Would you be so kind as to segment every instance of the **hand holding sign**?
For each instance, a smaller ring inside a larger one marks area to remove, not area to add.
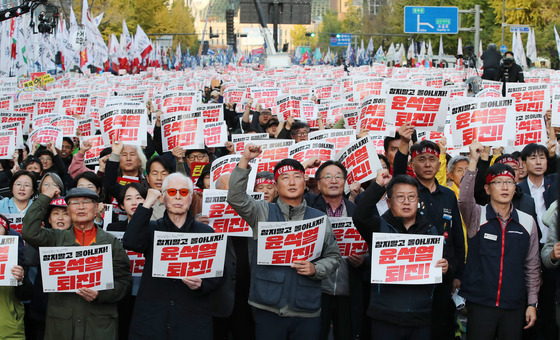
[[[474,162],[478,162],[479,159],[483,151],[483,145],[479,142],[476,140],[474,141],[469,146],[469,158]]]
[[[410,123],[406,123],[399,127],[398,132],[401,137],[401,141],[406,142],[404,143],[409,143],[415,130],[414,125],[413,127]]]
[[[114,141],[111,145],[112,153],[120,155],[122,152],[124,148],[124,144],[118,141]]]
[[[294,261],[291,267],[296,269],[297,273],[301,275],[307,276],[311,276],[315,275],[316,271],[314,264],[308,261]]]
[[[23,267],[19,266],[20,265],[16,265],[12,267],[11,272],[14,277],[18,282],[22,282],[22,281],[24,277],[24,271]]]
[[[79,288],[79,290],[75,293],[77,294],[81,297],[88,302],[91,302],[96,299],[98,295],[98,291],[88,288]]]
[[[441,267],[442,269],[442,273],[445,274],[446,274],[447,271],[449,266],[448,263],[448,261],[444,258],[439,260],[438,260],[435,266],[436,267]]]
[[[189,287],[189,289],[194,290],[201,288],[202,284],[202,279],[198,277],[186,277],[182,279],[183,283]]]

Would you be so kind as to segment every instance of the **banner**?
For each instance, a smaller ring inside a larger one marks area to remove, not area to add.
[[[154,231],[153,260],[152,276],[162,278],[181,279],[187,277],[197,277],[202,278],[219,277],[223,276],[224,264],[227,242],[227,236],[223,234],[201,233],[177,233]]]
[[[459,148],[470,145],[475,139],[487,146],[512,146],[514,143],[515,112],[512,98],[470,98],[467,100],[463,100],[452,103],[450,107],[452,135],[454,147]]]
[[[220,122],[224,120],[223,108],[223,104],[219,103],[215,103],[211,104],[206,104],[198,105],[194,110],[202,113],[204,123]]]
[[[193,108],[199,104],[201,100],[201,95],[199,91],[190,90],[190,91],[169,91],[163,94],[162,101],[162,111],[165,113],[186,112],[190,112]]]
[[[24,148],[23,143],[23,133],[22,124],[19,120],[14,122],[8,123],[0,123],[0,131],[10,131],[14,132],[15,138],[15,144],[9,144],[11,145],[16,149],[22,149]],[[0,145],[5,146],[5,141],[1,143],[0,144]]]
[[[234,236],[252,237],[253,233],[250,227],[245,220],[243,220],[227,202],[227,190],[219,190],[207,189],[203,191],[202,214],[209,217],[210,221],[209,225],[214,228],[216,233],[223,233]],[[265,193],[251,193],[250,195],[256,200],[262,200]],[[252,191],[252,188],[247,188],[251,191]]]
[[[412,235],[388,233],[373,233],[371,259],[372,259],[371,278],[371,283],[400,284],[433,284],[442,282],[442,268],[434,265],[443,257],[444,236],[418,235]]]
[[[88,288],[96,290],[108,290],[114,288],[113,275],[112,250],[111,245],[98,245],[96,246],[66,247],[40,247],[39,252],[43,286],[43,292],[77,292],[79,288]]]
[[[519,147],[519,149],[528,144],[535,143],[546,145],[547,140],[548,138],[545,124],[543,114],[541,113],[517,112],[516,115],[516,126],[515,147]]]
[[[385,124],[395,129],[406,123],[410,123],[418,130],[423,130],[443,132],[449,103],[450,91],[444,88],[439,89],[399,84],[394,84],[389,87],[387,95],[387,101],[385,117]]]
[[[238,163],[241,158],[241,155],[226,155],[215,160],[212,164],[210,172],[210,189],[216,189],[216,183],[219,177],[231,173]],[[256,179],[256,175],[258,171],[258,159],[254,159],[248,164],[251,166],[251,170],[248,181],[248,186],[252,188],[251,186],[254,185]]]
[[[223,147],[226,145],[228,128],[225,121],[216,122],[204,123],[204,132],[203,134],[206,147]]]
[[[364,255],[368,253],[368,249],[367,244],[353,224],[352,217],[330,217],[331,225],[339,247],[340,252],[343,258],[346,258],[351,255]]]
[[[0,286],[17,286],[17,281],[12,274],[11,271],[14,266],[18,264],[18,236],[0,236]]]
[[[376,152],[374,143],[370,140],[369,135],[350,144],[341,150],[335,155],[334,160],[341,162],[344,165],[348,172],[347,183],[349,185],[355,182],[363,183],[375,178],[378,171],[382,169],[382,167]],[[346,190],[349,190],[348,186]]]
[[[100,119],[102,130],[102,134],[105,144],[109,145],[116,141],[129,145],[136,145],[145,146],[147,143],[147,121],[146,108],[127,105],[119,105],[103,109],[100,113]]]
[[[73,94],[61,95],[60,99],[57,102],[57,107],[56,111],[62,114],[72,116],[77,115],[81,117],[84,117],[86,113],[86,109],[88,106],[90,95],[89,93],[75,93]]]
[[[73,117],[69,116],[60,116],[51,120],[51,122],[50,122],[52,126],[60,128],[62,130],[64,137],[74,137],[76,136],[77,128],[77,119]]]
[[[305,220],[297,221],[265,222],[259,222],[258,227],[258,241],[257,264],[262,265],[280,265],[289,266],[295,261],[311,261],[321,256],[327,221],[327,216],[322,216],[317,218]]]
[[[184,149],[204,149],[204,127],[200,112],[193,113],[171,113],[162,115],[161,119],[162,129],[162,143],[164,152],[170,151],[177,146],[180,146]]]
[[[92,136],[95,134],[96,130],[96,124],[93,118],[85,118],[87,119],[82,119],[77,121],[78,129],[81,133],[81,137],[87,137]]]
[[[371,132],[372,131],[380,131],[378,132],[386,131],[386,126],[384,121],[385,117],[385,112],[386,106],[385,104],[386,100],[384,97],[376,96],[367,96],[361,103],[359,114],[358,122],[358,126],[357,130],[367,129]]]

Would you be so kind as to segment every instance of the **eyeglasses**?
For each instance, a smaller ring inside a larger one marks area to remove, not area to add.
[[[31,186],[33,185],[29,183],[15,182],[14,185],[15,187],[22,188],[22,187],[26,189],[33,187]]]
[[[412,203],[416,202],[418,200],[418,196],[413,194],[407,196],[403,195],[399,195],[394,197],[395,201],[399,203],[404,203],[406,199],[407,200]]]
[[[488,183],[490,184],[494,184],[500,187],[501,187],[505,184],[508,187],[512,187],[516,185],[516,182],[512,180],[503,181],[501,180],[495,180],[497,181],[492,181]]]
[[[330,174],[328,174],[323,176],[319,179],[323,180],[330,181],[334,178],[335,180],[339,182],[344,180],[344,176],[340,174],[334,176]]]
[[[293,136],[300,137],[307,136],[308,134],[308,132],[300,132],[298,133],[293,133]]]
[[[188,159],[192,161],[193,160],[203,161],[209,155],[203,154],[201,154],[193,155],[192,154],[188,156]]]
[[[268,111],[263,111],[265,112],[260,112],[260,115],[264,116],[268,116],[272,115],[272,113]]]
[[[171,188],[164,190],[171,196],[175,196],[178,191],[180,195],[183,196],[183,197],[188,195],[189,193],[189,189],[184,188],[182,189],[177,189]]]
[[[94,200],[90,199],[85,199],[83,200],[69,200],[68,203],[69,206],[75,206],[73,207],[84,205],[93,204],[94,202]]]

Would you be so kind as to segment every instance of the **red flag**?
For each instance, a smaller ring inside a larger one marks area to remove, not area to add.
[[[83,68],[87,62],[88,61],[87,52],[87,48],[80,52],[80,68]]]

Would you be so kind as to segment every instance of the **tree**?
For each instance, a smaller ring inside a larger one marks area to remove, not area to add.
[[[321,25],[319,30],[318,37],[318,45],[323,49],[327,48],[330,44],[330,35],[337,33],[342,33],[342,22],[338,20],[337,13],[327,10],[323,16]]]
[[[151,33],[196,33],[194,25],[194,19],[192,16],[190,8],[181,1],[174,1],[169,11],[165,10],[157,12],[154,18],[155,25],[152,28]],[[174,36],[173,41],[174,50],[180,41],[182,50],[184,52],[189,48],[191,52],[199,51],[198,50],[200,44],[197,35],[185,35],[181,36]]]
[[[362,20],[362,9],[357,6],[353,5],[353,1],[351,0],[346,1],[347,10],[346,15],[342,22],[342,31],[345,33],[361,33],[363,25]]]
[[[291,32],[290,31],[291,37],[291,43],[294,48],[298,46],[313,46],[317,45],[318,37],[316,36],[312,37],[310,36],[306,36],[306,33],[311,33],[313,32],[308,32],[304,25],[295,25]]]

